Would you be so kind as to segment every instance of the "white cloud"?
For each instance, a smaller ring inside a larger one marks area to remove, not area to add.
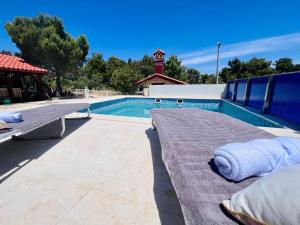
[[[292,49],[300,45],[300,33],[294,33],[292,34],[286,35],[267,38],[257,40],[226,45],[221,46],[220,59],[224,59],[229,58],[254,54],[257,53],[280,51]],[[199,51],[192,52],[179,55],[179,57],[184,65],[190,65],[201,64],[217,60],[216,59],[216,48],[209,48],[211,49],[206,49]]]

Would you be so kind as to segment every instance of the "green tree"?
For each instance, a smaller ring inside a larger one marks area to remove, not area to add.
[[[265,75],[274,73],[274,71],[271,67],[272,63],[272,61],[268,61],[263,58],[256,58],[254,57],[248,61],[244,62],[245,71],[241,78],[248,77],[252,77]]]
[[[125,61],[113,56],[109,58],[107,62],[107,64],[108,70],[112,71],[117,68],[126,66],[128,64]]]
[[[119,67],[114,70],[112,76],[112,85],[116,90],[120,91],[125,94],[133,94],[136,92],[137,88],[135,82],[141,79],[141,75],[137,74],[136,74],[134,70],[128,66],[123,66],[125,67]]]
[[[212,74],[210,76],[209,74],[208,82],[206,83],[212,84],[216,84],[216,76]]]
[[[107,63],[107,70],[106,72],[108,77],[111,77],[112,80],[113,73],[115,69],[116,71],[116,69],[124,67],[128,65],[125,61],[116,57],[112,56],[113,57],[108,58]],[[111,82],[111,86],[113,86],[112,84]]]
[[[186,80],[186,69],[185,67],[181,65],[181,60],[178,59],[177,56],[173,55],[171,55],[168,59],[165,64],[165,74],[168,76],[172,77],[176,79],[182,79]]]
[[[143,55],[145,56],[141,59],[143,60],[136,61],[133,63],[135,71],[140,74],[144,77],[146,77],[155,73],[155,63],[153,58],[147,55]]]
[[[201,75],[199,71],[195,69],[191,68],[188,68],[187,71],[187,82],[190,84],[197,84],[201,83]]]
[[[131,68],[133,66],[133,62],[131,58],[129,58],[127,62],[127,63]]]
[[[294,71],[295,67],[293,63],[292,59],[288,58],[281,58],[274,62],[274,64],[276,72],[281,73],[286,72],[290,72]]]
[[[216,82],[216,77],[215,75],[203,74],[201,76],[201,83],[206,84],[215,84]]]
[[[85,61],[89,46],[85,36],[80,36],[75,40],[71,35],[64,31],[63,22],[57,17],[53,17],[41,14],[32,18],[16,17],[13,21],[6,24],[5,28],[12,40],[21,51],[21,57],[31,63],[38,65],[47,69],[56,76],[56,84],[58,92],[62,92],[61,77],[67,73],[77,73],[79,69]]]
[[[300,71],[300,64],[295,64],[294,67],[294,71]]]
[[[88,59],[86,63],[82,69],[83,74],[88,78],[88,87],[92,89],[97,89],[110,86],[111,78],[111,74],[107,72],[107,64],[103,58],[103,55],[99,53],[93,53],[91,58]]]
[[[239,59],[237,58],[232,59],[234,60],[229,60],[228,65],[231,73],[235,75],[238,79],[241,75],[241,74],[245,72],[245,67],[244,62],[243,62]]]
[[[11,55],[12,56],[13,55],[11,51],[2,50],[1,49],[0,54]]]
[[[223,68],[219,75],[222,81],[226,83],[228,80],[241,78],[241,74],[245,72],[245,67],[243,62],[237,58],[232,59],[234,60],[229,60],[228,63],[228,67]]]
[[[245,78],[249,77],[253,77],[271,74],[274,73],[274,69],[271,66],[272,62],[266,60],[262,58],[253,58],[248,61],[242,61],[237,58],[232,59],[234,60],[229,60],[228,65],[228,67],[223,68],[220,74],[219,74],[222,81],[226,83],[229,80]]]
[[[80,77],[75,81],[73,83],[74,87],[80,89],[84,89],[87,85],[89,88],[93,88],[91,87],[90,86],[90,81],[86,76],[82,76]]]
[[[106,63],[104,59],[103,60],[103,55],[99,53],[93,53],[91,58],[89,58],[83,68],[83,70],[84,72],[89,74],[98,73],[105,73],[106,71]]]
[[[231,72],[230,68],[226,67],[224,68],[223,68],[221,72],[220,71],[219,76],[222,82],[226,83],[229,80],[233,80],[237,78],[236,75]]]

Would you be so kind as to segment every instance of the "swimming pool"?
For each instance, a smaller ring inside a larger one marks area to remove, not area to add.
[[[217,100],[195,99],[179,99],[179,103],[177,99],[164,98],[158,100],[154,98],[136,98],[128,97],[124,98],[96,103],[91,104],[90,111],[91,109],[91,113],[97,114],[101,114],[122,116],[135,117],[150,118],[150,110],[157,108],[197,108],[211,111],[220,112],[248,123],[256,126],[269,127],[282,127],[281,125],[266,118],[260,115],[254,113],[241,107],[231,103],[225,100]]]

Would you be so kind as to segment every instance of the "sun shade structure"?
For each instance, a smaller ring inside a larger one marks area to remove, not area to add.
[[[3,103],[4,99],[9,99],[13,101],[42,100],[47,98],[47,92],[45,88],[49,88],[43,84],[42,77],[43,76],[48,74],[48,70],[29,64],[22,58],[6,54],[0,53],[0,101]]]
[[[5,54],[0,54],[0,71],[5,71],[18,72],[27,73],[42,74],[46,74],[49,72],[45,69],[37,67],[25,62],[23,59],[18,57]]]

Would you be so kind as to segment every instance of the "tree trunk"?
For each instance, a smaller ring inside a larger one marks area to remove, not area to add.
[[[56,72],[56,81],[57,91],[58,93],[62,93],[63,89],[62,90],[61,80],[61,76],[59,72]]]

